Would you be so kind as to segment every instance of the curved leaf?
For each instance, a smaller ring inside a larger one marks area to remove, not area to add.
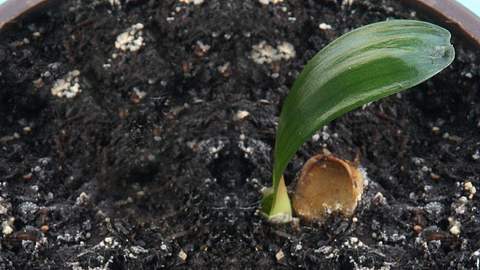
[[[391,20],[365,26],[352,31],[335,40],[314,56],[307,64],[295,82],[283,105],[280,117],[274,152],[273,193],[270,205],[264,205],[264,211],[270,217],[289,211],[280,201],[277,193],[281,177],[288,163],[302,144],[323,126],[338,117],[362,105],[382,98],[412,87],[430,78],[448,66],[454,59],[454,49],[450,42],[450,33],[441,27],[425,22],[410,20]],[[283,205],[280,209],[276,209],[276,205]]]

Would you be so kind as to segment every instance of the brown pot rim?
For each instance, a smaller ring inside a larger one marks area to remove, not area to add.
[[[418,11],[422,11],[431,16],[438,23],[444,24],[444,26],[461,34],[467,41],[476,47],[480,47],[480,18],[455,0],[401,0],[401,2],[412,7],[414,9]],[[0,31],[5,26],[32,12],[39,10],[39,8],[49,3],[53,2],[53,0],[7,0],[6,2],[0,5]]]
[[[0,30],[10,23],[11,23],[26,15],[39,9],[46,4],[50,0],[8,0],[0,5]]]
[[[458,33],[465,38],[467,42],[476,47],[480,47],[480,18],[471,11],[455,0],[401,0],[401,2],[413,8],[418,11],[422,11],[426,14],[445,27]]]

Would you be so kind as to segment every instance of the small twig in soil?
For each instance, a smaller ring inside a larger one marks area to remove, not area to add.
[[[283,231],[276,230],[272,230],[274,231],[272,232],[278,236],[291,240],[294,239],[294,236]]]

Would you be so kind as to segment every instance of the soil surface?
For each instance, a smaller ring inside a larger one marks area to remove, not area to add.
[[[265,5],[253,0],[206,0],[200,4],[168,0],[85,1],[71,0],[60,3],[53,9],[17,24],[0,34],[0,269],[430,269],[478,269],[480,262],[480,202],[474,188],[480,186],[480,60],[477,53],[465,47],[454,37],[457,54],[455,62],[438,76],[412,90],[358,109],[333,122],[306,143],[288,167],[285,180],[291,185],[302,164],[311,156],[326,149],[343,158],[352,159],[358,155],[369,177],[363,199],[353,218],[332,217],[323,224],[269,225],[258,212],[260,189],[270,185],[274,136],[282,101],[304,64],[320,49],[340,35],[356,27],[390,18],[418,18],[416,13],[391,0],[338,1],[287,1]],[[280,50],[289,55],[275,56]]]

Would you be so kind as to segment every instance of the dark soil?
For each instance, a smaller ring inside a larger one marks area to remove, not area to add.
[[[293,81],[308,59],[336,37],[356,27],[389,18],[417,18],[415,13],[392,0],[365,0],[342,6],[341,1],[289,1],[263,6],[255,0],[207,0],[202,5],[184,4],[176,0],[151,1],[133,0],[122,1],[122,7],[112,7],[108,1],[87,1],[71,0],[1,33],[0,48],[0,217],[0,269],[295,269],[478,269],[480,257],[480,199],[464,188],[467,181],[480,188],[480,58],[454,38],[458,56],[453,65],[431,80],[406,93],[388,98],[352,112],[332,123],[303,147],[288,168],[286,178],[290,184],[306,159],[325,148],[343,158],[352,159],[358,154],[369,176],[369,183],[354,218],[331,217],[326,223],[274,226],[266,223],[258,211],[261,187],[270,186],[272,145],[281,103]],[[294,46],[297,57],[270,64],[257,64],[250,57],[253,46],[263,41],[275,47],[285,40]],[[117,36],[136,23],[143,23],[145,45],[136,52],[124,52],[115,48]],[[53,96],[50,91],[56,81],[74,70],[80,70],[79,83],[82,92],[70,99]],[[250,115],[240,120],[235,118],[238,111],[248,111]],[[320,30],[319,23],[331,24],[332,29]],[[211,48],[199,46],[199,41]]]

